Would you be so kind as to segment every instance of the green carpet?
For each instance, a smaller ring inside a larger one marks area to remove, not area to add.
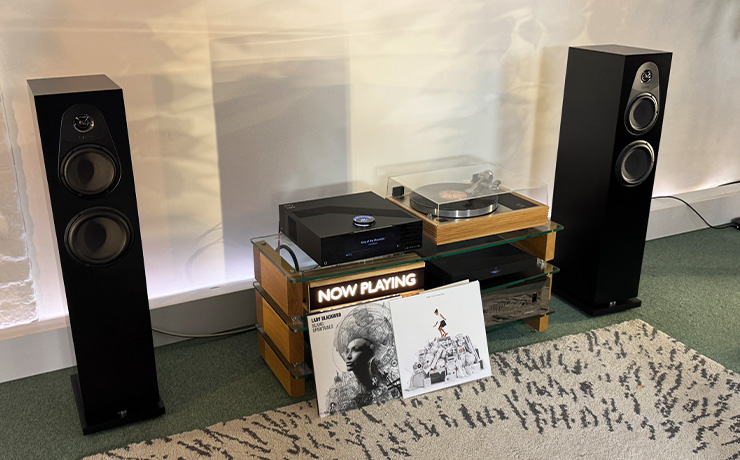
[[[740,455],[740,432],[736,422],[740,417],[740,376],[638,319],[619,324],[489,355],[492,376],[431,392],[320,418],[315,399],[175,435],[134,444],[89,457],[84,460],[146,459],[151,460],[219,460],[308,458],[326,460],[364,459],[428,458],[533,460],[612,459],[626,460],[663,459],[699,460],[712,459],[736,460]]]
[[[69,378],[73,368],[0,384],[0,459],[76,459],[129,444],[190,430],[284,406],[302,400],[289,398],[257,353],[256,332],[251,332],[227,338],[193,340],[157,348],[156,354],[161,393],[168,413],[155,419],[87,436],[81,434]],[[499,351],[587,331],[633,319],[641,319],[728,368],[740,373],[740,345],[735,337],[740,322],[736,315],[740,308],[740,291],[738,284],[740,269],[740,232],[731,228],[723,230],[704,230],[647,242],[640,291],[643,307],[616,314],[594,318],[587,316],[556,297],[551,302],[553,313],[548,331],[539,334],[520,324],[500,328],[488,334],[490,352]],[[310,385],[305,399],[315,398],[314,386]]]

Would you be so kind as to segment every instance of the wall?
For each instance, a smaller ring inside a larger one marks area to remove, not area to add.
[[[703,189],[740,179],[740,131],[736,130],[735,108],[740,106],[740,3],[730,0],[707,3],[668,0],[605,2],[586,0],[523,0],[366,2],[362,1],[306,0],[298,2],[173,0],[81,3],[68,0],[9,0],[0,5],[0,86],[4,93],[10,140],[20,172],[19,189],[31,239],[30,247],[42,320],[63,316],[65,310],[42,183],[44,178],[36,144],[26,84],[28,78],[105,73],[124,89],[141,218],[148,284],[153,307],[247,287],[253,275],[250,238],[276,232],[278,203],[369,189],[384,194],[387,176],[479,161],[490,162],[549,184],[553,181],[567,46],[614,43],[674,51],[655,190],[660,195]]]
[[[32,322],[38,318],[31,264],[27,246],[26,229],[17,184],[17,175],[6,123],[3,96],[0,87],[0,292],[0,330],[17,325]]]
[[[56,318],[0,330],[0,383],[74,366],[76,362],[70,327],[68,318]],[[151,310],[152,328],[170,333],[189,336],[205,335],[217,331],[231,331],[256,323],[255,295],[251,290],[247,291],[243,290],[192,301],[188,301]],[[183,340],[185,338],[157,332],[153,334],[155,347]]]

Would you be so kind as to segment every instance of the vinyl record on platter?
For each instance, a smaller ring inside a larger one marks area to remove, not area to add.
[[[463,183],[438,183],[424,186],[411,193],[410,198],[410,204],[413,209],[422,213],[444,218],[464,218],[480,216],[492,213],[498,207],[498,195],[478,196],[474,191],[470,191],[472,185]]]

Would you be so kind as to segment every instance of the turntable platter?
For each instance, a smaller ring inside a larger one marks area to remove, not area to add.
[[[492,213],[498,207],[498,195],[480,196],[470,191],[471,185],[463,183],[439,183],[423,186],[410,194],[410,204],[413,209],[422,213],[444,218],[465,218],[481,216]]]

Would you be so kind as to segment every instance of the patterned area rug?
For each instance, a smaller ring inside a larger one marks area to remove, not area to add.
[[[505,459],[740,459],[740,376],[637,319],[610,327],[491,355],[493,377],[406,400],[400,400],[319,419],[315,399],[206,428],[101,453],[89,459],[245,459],[254,458],[375,459],[412,457]]]

